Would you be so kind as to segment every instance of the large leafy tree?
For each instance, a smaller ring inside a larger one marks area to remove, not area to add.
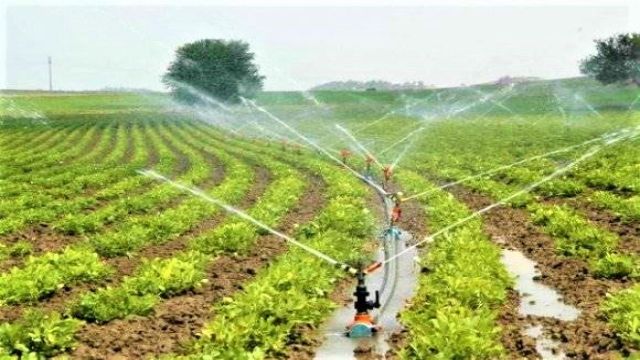
[[[605,39],[595,40],[597,53],[583,60],[581,64],[581,72],[590,76],[605,84],[616,83],[633,83],[640,86],[640,34],[634,33],[622,34]]]
[[[177,49],[175,59],[170,65],[167,72],[163,78],[163,82],[168,86],[175,97],[184,102],[190,103],[205,102],[208,96],[224,102],[237,102],[242,97],[252,98],[262,88],[264,77],[259,74],[258,69],[254,62],[254,54],[250,52],[248,43],[241,41],[232,41],[213,39],[204,39],[192,43],[188,43]]]

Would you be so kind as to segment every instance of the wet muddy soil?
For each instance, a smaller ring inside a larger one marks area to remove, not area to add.
[[[554,240],[542,232],[531,223],[528,213],[524,210],[507,207],[499,207],[484,214],[483,219],[485,230],[498,244],[507,249],[517,249],[530,259],[536,262],[540,275],[536,280],[558,291],[563,301],[578,308],[582,312],[575,321],[567,321],[546,317],[538,317],[534,320],[543,325],[544,332],[554,340],[560,341],[562,349],[568,358],[585,359],[610,359],[615,357],[617,352],[625,353],[628,349],[619,341],[598,312],[599,307],[608,292],[615,292],[630,285],[622,281],[615,281],[596,278],[589,271],[587,264],[580,260],[557,256],[554,249]],[[449,189],[458,199],[475,211],[491,204],[492,200],[485,196],[461,187]],[[518,334],[512,338],[504,339],[503,343],[511,350],[518,352],[514,356],[529,356],[528,350],[520,350],[512,345],[523,341]],[[512,334],[523,333],[527,329],[520,329]]]

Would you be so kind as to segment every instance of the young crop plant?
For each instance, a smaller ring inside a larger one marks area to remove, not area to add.
[[[172,296],[199,287],[206,280],[205,267],[209,258],[200,253],[192,252],[186,252],[172,258],[147,260],[139,268],[134,275],[125,278],[120,286],[103,288],[95,292],[86,294],[71,306],[70,313],[77,318],[98,323],[105,323],[118,318],[123,318],[130,315],[145,315],[149,314],[162,297]]]
[[[187,358],[200,358],[207,355],[213,358],[236,359],[260,358],[283,355],[287,350],[287,342],[298,336],[297,329],[305,324],[318,325],[335,306],[327,297],[343,273],[298,248],[291,248],[289,252],[277,259],[241,292],[219,304],[215,307],[213,319],[204,328],[202,337],[194,346]],[[363,185],[350,175],[322,162],[298,158],[299,163],[322,176],[328,187],[328,204],[312,223],[299,228],[295,237],[310,246],[331,256],[346,261],[362,260],[361,250],[365,238],[371,235],[373,229],[372,218],[363,199],[366,193]],[[346,216],[339,212],[349,209],[354,225],[335,227],[325,219],[334,218],[340,219]],[[346,204],[346,208],[338,204]]]
[[[619,216],[626,222],[640,221],[640,196],[636,195],[628,198],[625,198],[610,192],[602,191],[596,191],[589,196],[589,200],[599,208],[608,210],[617,216]]]
[[[47,253],[39,257],[29,257],[23,267],[14,267],[8,272],[0,275],[0,306],[4,304],[19,304],[27,302],[34,302],[67,286],[82,282],[95,282],[107,278],[110,274],[110,269],[100,260],[96,254],[84,248],[75,248],[69,247],[59,253]]]
[[[67,318],[62,318],[59,314],[55,313],[46,314],[36,310],[29,310],[22,319],[14,323],[8,323],[0,324],[0,359],[4,360],[33,359],[46,359],[51,358],[67,350],[72,349],[75,342],[74,336],[76,332],[83,323],[79,320]]]
[[[637,277],[640,271],[640,260],[636,254],[624,254],[616,252],[619,238],[614,234],[597,227],[582,217],[568,206],[549,206],[541,204],[530,204],[528,208],[532,215],[534,223],[541,226],[544,231],[555,238],[557,252],[562,255],[586,260],[596,275],[607,278]]]
[[[640,284],[637,284],[630,288],[613,294],[607,295],[607,299],[602,306],[602,310],[608,322],[621,338],[635,347],[640,349]]]
[[[500,252],[483,232],[481,220],[475,219],[442,235],[428,246],[428,250],[419,263],[424,269],[419,278],[418,290],[409,308],[401,313],[400,320],[408,330],[408,344],[400,352],[400,356],[405,359],[490,359],[501,358],[505,352],[500,342],[501,328],[497,323],[498,309],[506,300],[507,289],[514,284],[500,260]],[[434,232],[470,214],[469,210],[454,199],[452,195],[437,188],[416,174],[408,171],[400,171],[396,177],[407,192],[432,191],[428,196],[420,198],[425,210],[430,231]]]

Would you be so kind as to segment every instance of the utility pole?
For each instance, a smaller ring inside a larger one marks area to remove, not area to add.
[[[48,62],[49,80],[49,90],[50,92],[53,91],[52,82],[52,61],[51,56],[48,56]]]

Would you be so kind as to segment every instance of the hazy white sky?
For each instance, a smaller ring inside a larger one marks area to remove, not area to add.
[[[48,87],[46,57],[53,56],[54,88],[71,90],[96,89],[108,86],[162,89],[160,78],[179,44],[203,38],[242,39],[250,43],[261,71],[267,78],[265,85],[268,90],[304,89],[323,82],[350,79],[360,80],[379,79],[397,82],[419,80],[440,86],[490,81],[504,75],[554,78],[578,75],[578,61],[594,50],[592,40],[625,31],[640,31],[640,1],[575,1],[558,5],[559,1],[450,1],[445,3],[436,1],[407,1],[403,7],[391,6],[385,0],[370,8],[364,0],[342,1],[341,7],[324,0],[324,6],[293,7],[291,1],[259,2],[270,6],[256,6],[256,2],[246,2],[241,6],[228,6],[229,1],[217,1],[214,6],[196,2],[189,6],[176,6],[174,1],[146,1],[134,6],[107,6],[119,1],[93,1],[97,6],[83,6],[81,1],[30,1],[34,6],[16,6],[8,0],[0,39],[6,39],[6,55],[1,57],[0,88],[36,89]]]

